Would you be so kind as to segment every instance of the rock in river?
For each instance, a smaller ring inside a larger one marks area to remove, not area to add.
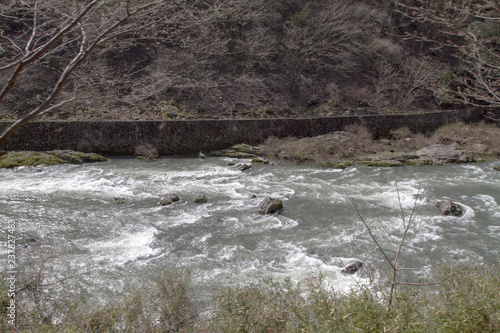
[[[251,168],[251,165],[245,164],[241,164],[243,165],[239,166],[239,169],[243,172]]]
[[[120,204],[124,204],[126,199],[123,197],[114,197],[115,203]]]
[[[208,202],[208,198],[203,194],[200,195],[192,201],[195,203],[206,203]]]
[[[107,159],[100,155],[92,153],[85,153],[67,150],[54,150],[56,151],[40,152],[29,151],[11,152],[0,155],[0,168],[12,168],[22,166],[53,165],[70,163],[73,164],[77,164],[108,161]]]
[[[348,274],[353,274],[360,270],[363,266],[364,265],[363,262],[358,261],[347,266],[343,269],[342,269],[341,273]]]
[[[163,197],[160,201],[160,205],[169,205],[180,200],[177,194],[173,193],[172,193]]]
[[[450,215],[459,217],[463,214],[463,210],[460,205],[454,203],[449,200],[444,200],[446,201],[441,201],[436,204],[436,207],[439,208],[442,213],[446,215]]]
[[[268,197],[267,197],[259,204],[258,209],[258,211],[262,214],[270,214],[274,213],[283,208],[283,205],[281,200]]]

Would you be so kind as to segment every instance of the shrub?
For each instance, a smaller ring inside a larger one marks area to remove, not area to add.
[[[480,124],[466,124],[462,122],[455,122],[457,123],[448,124],[441,127],[434,133],[430,140],[434,143],[450,144],[455,143],[466,148],[478,144],[486,145],[487,152],[495,154],[500,154],[500,137],[498,134],[498,126],[494,124],[478,123]]]

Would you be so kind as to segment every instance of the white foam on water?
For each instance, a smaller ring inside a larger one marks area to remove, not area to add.
[[[272,228],[277,229],[283,229],[281,230],[289,229],[293,228],[299,225],[299,222],[293,219],[278,215],[276,216],[275,217],[275,221],[279,222]]]
[[[243,252],[244,253],[248,253],[247,249],[243,246],[239,245],[230,245],[226,246],[223,246],[220,250],[216,252],[216,256],[218,259],[222,259],[224,261],[230,261],[239,253]]]
[[[369,284],[370,282],[368,278],[360,274],[350,275],[342,274],[341,271],[344,265],[339,265],[339,260],[332,259],[328,263],[314,256],[308,255],[305,248],[290,243],[280,245],[284,248],[288,248],[289,252],[282,264],[283,270],[271,274],[278,278],[282,279],[291,277],[293,281],[298,282],[308,279],[312,277],[322,275],[324,286],[333,288],[337,291],[346,292],[358,283]],[[343,258],[342,262],[350,264],[352,260]]]
[[[170,226],[177,226],[185,224],[193,224],[200,220],[201,217],[198,214],[191,212],[184,211],[177,214],[174,216],[165,217],[165,219],[162,219],[156,222],[157,223],[161,225],[165,223],[166,224]],[[163,210],[170,208],[167,205],[166,207],[162,207]]]
[[[192,247],[201,248],[203,251],[204,255],[208,256],[208,247],[207,240],[211,238],[212,238],[212,234],[210,233],[197,237],[195,237],[190,243],[190,244]]]
[[[114,266],[120,266],[132,261],[135,261],[142,258],[146,259],[147,258],[155,255],[162,250],[160,248],[154,249],[151,246],[158,231],[154,228],[150,227],[151,228],[136,232],[126,232],[120,235],[115,238],[91,243],[83,247],[89,250],[94,261]]]
[[[495,198],[489,195],[484,194],[480,194],[473,196],[473,200],[474,199],[482,203],[482,207],[480,208],[491,210],[495,210],[495,209],[500,211],[500,206],[497,202]]]
[[[413,208],[420,183],[429,184],[439,170],[445,170],[436,182],[432,201],[450,197],[465,208],[465,214],[461,218],[441,216],[431,202],[420,213],[423,220],[432,219],[408,246],[409,263],[418,266],[428,261],[436,261],[458,249],[465,248],[464,264],[472,259],[497,256],[495,242],[500,239],[500,211],[495,190],[500,183],[486,165],[446,166],[439,168],[391,169],[352,167],[345,170],[319,168],[314,166],[255,166],[245,172],[221,164],[240,159],[209,159],[176,159],[163,164],[124,159],[96,165],[43,167],[38,169],[0,170],[0,229],[7,218],[15,219],[19,230],[25,230],[34,223],[43,225],[47,239],[55,234],[63,240],[66,232],[78,251],[67,256],[80,257],[95,266],[111,267],[113,272],[127,272],[130,267],[147,265],[150,270],[162,270],[168,265],[187,267],[203,284],[206,280],[214,287],[225,277],[241,283],[256,282],[268,277],[298,281],[321,273],[335,290],[347,290],[358,283],[368,283],[368,278],[362,274],[346,275],[339,272],[345,265],[364,257],[368,265],[380,265],[383,259],[376,249],[352,205],[351,197],[358,203],[362,214],[385,247],[392,249],[401,232],[401,220],[396,182],[403,208],[407,217]],[[263,216],[257,212],[257,207],[266,195],[282,199],[285,207],[280,214]],[[161,195],[174,192],[187,202],[164,206],[157,205]],[[191,201],[202,192],[210,199],[207,204],[196,205]],[[117,277],[104,269],[96,282]],[[170,230],[182,235],[162,243]],[[125,197],[125,205],[116,205],[112,197]],[[247,248],[236,242],[248,236]],[[471,233],[474,244],[467,244],[466,233]],[[378,225],[377,215],[390,236]],[[477,245],[477,239],[485,239],[485,244]],[[419,203],[426,194],[419,194]],[[426,259],[422,253],[435,257]]]

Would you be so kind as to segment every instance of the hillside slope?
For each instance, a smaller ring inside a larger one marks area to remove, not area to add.
[[[381,113],[461,107],[440,90],[449,84],[460,63],[445,50],[429,51],[430,44],[403,39],[408,32],[418,29],[418,25],[397,11],[393,1],[362,0],[347,2],[336,0],[275,0],[271,1],[216,0],[208,2],[192,1],[167,2],[154,16],[167,18],[160,23],[107,42],[95,51],[73,74],[61,95],[61,99],[74,95],[76,100],[42,116],[46,119],[74,120],[78,119],[111,120],[273,117],[305,117],[343,114],[346,110],[361,109]],[[23,74],[9,96],[0,105],[0,120],[15,120],[31,110],[57,80],[64,67],[64,58],[77,51],[67,47],[53,52]],[[0,23],[4,36],[12,39],[28,32],[33,17],[26,14],[26,6],[19,4],[3,8]],[[5,42],[1,60],[5,62],[11,50]],[[50,0],[54,7],[59,0]]]

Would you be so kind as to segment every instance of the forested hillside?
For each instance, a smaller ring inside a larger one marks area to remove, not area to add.
[[[140,1],[98,1],[28,0],[0,4],[0,82],[3,90],[0,100],[0,120],[15,120],[35,109],[54,92],[54,88],[83,45],[117,22],[121,25],[104,36],[69,74],[43,116],[47,119],[173,119],[255,117],[304,117],[341,114],[359,108],[380,113],[464,107],[469,105],[494,106],[499,104],[497,78],[498,74],[499,6],[497,1],[480,0],[469,2],[455,0],[444,3],[433,1],[355,0],[210,0],[160,1],[135,16],[126,16],[145,3]],[[55,40],[41,56],[33,60],[28,56],[61,32],[70,19],[76,17],[91,3],[98,3],[77,21],[70,32]]]

